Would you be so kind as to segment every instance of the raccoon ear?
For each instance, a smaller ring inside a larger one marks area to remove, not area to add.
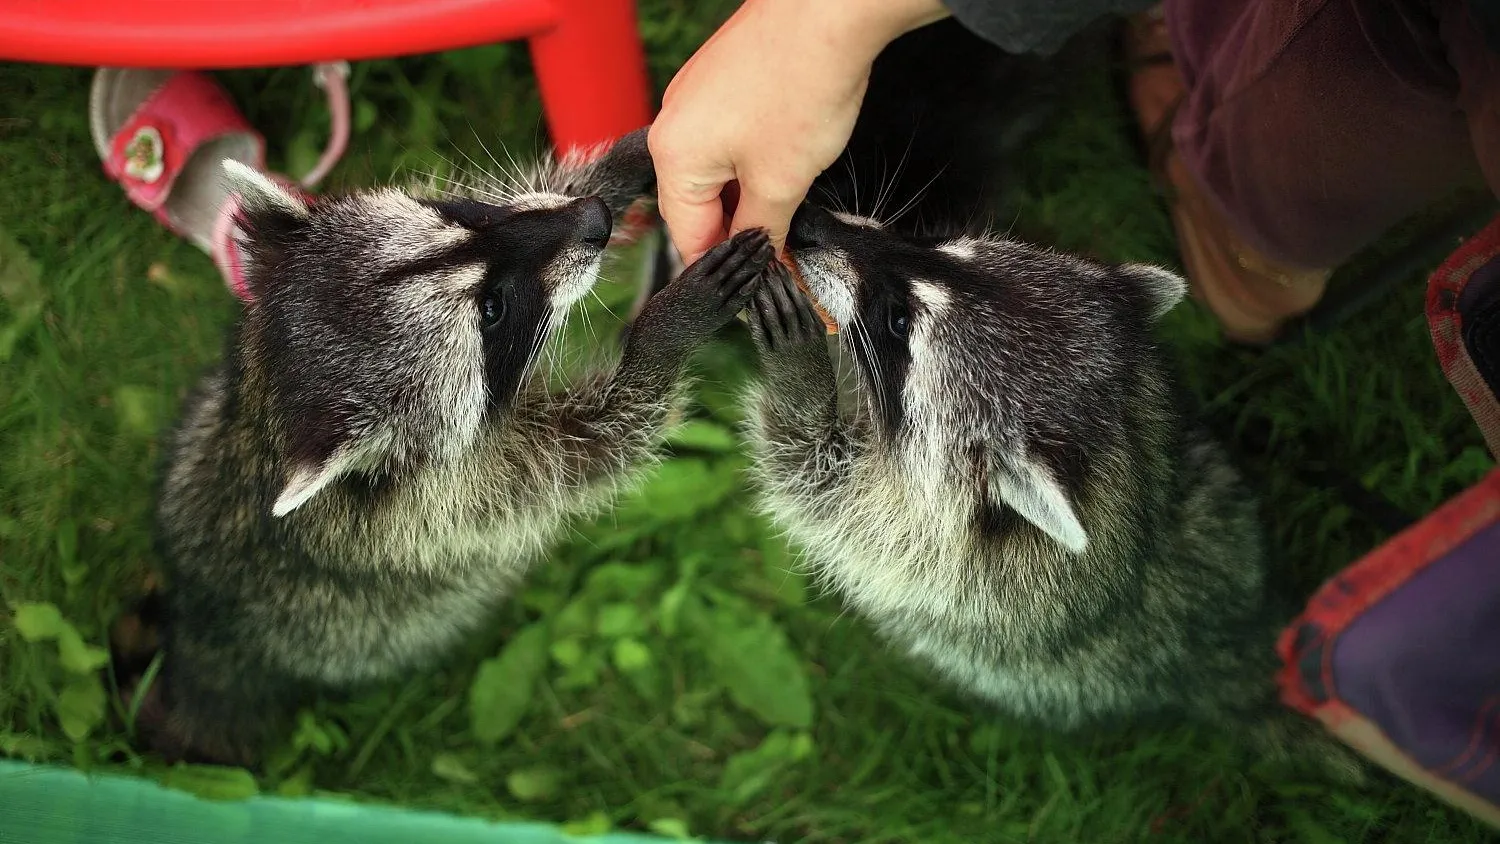
[[[1159,266],[1141,263],[1133,263],[1120,266],[1118,270],[1125,277],[1138,284],[1151,306],[1151,318],[1155,320],[1161,318],[1180,302],[1187,292],[1187,283],[1180,275]]]
[[[1018,453],[1005,454],[991,451],[987,477],[989,495],[998,503],[1008,506],[1073,553],[1081,553],[1088,546],[1088,538],[1064,490],[1049,470],[1038,462]]]
[[[285,516],[305,503],[344,472],[347,466],[341,464],[337,457],[322,464],[308,463],[297,465],[271,509],[273,516],[279,518]]]
[[[388,440],[378,436],[347,442],[322,460],[304,458],[295,460],[290,476],[272,507],[273,516],[280,518],[297,509],[347,472],[357,466],[368,465],[384,453],[384,447]]]
[[[250,216],[277,215],[287,215],[296,219],[306,219],[310,214],[309,207],[304,200],[296,196],[258,170],[234,159],[224,159],[221,164],[224,171],[224,181],[230,191],[239,195],[241,204]]]

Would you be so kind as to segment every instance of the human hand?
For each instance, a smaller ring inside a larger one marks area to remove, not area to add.
[[[691,264],[708,248],[725,237],[750,228],[765,228],[779,253],[792,216],[816,177],[837,159],[851,136],[875,57],[892,39],[948,15],[940,0],[747,0],[682,68],[665,91],[662,109],[650,129],[648,143],[656,171],[658,208],[685,263]]]

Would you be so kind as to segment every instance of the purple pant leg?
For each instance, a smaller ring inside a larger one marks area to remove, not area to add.
[[[1175,119],[1172,138],[1184,162],[1249,246],[1276,260],[1308,268],[1332,267],[1349,257],[1394,224],[1456,188],[1483,183],[1474,141],[1498,141],[1494,58],[1467,14],[1464,0],[1165,0],[1166,20],[1188,93]],[[1500,186],[1500,147],[1482,148],[1494,186]]]

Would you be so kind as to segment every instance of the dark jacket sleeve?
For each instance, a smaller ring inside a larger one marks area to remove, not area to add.
[[[1140,11],[1154,4],[1158,0],[943,0],[949,11],[965,28],[1012,54],[1032,53],[1043,55],[1052,55],[1075,33],[1099,18],[1113,14],[1122,14]]]

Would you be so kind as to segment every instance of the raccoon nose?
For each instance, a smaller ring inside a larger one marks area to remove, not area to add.
[[[826,236],[833,219],[832,215],[823,209],[804,202],[793,215],[786,243],[787,248],[793,250],[818,246]]]
[[[602,249],[608,245],[612,232],[612,215],[606,203],[598,197],[591,197],[580,200],[577,205],[579,217],[579,237],[584,244],[591,247]]]

